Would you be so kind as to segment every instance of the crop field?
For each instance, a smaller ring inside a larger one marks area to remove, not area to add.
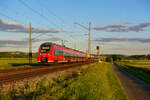
[[[96,64],[97,63],[83,66],[79,69],[67,75],[62,76],[55,78],[52,79],[48,78],[37,83],[35,82],[25,88],[19,88],[14,89],[6,94],[5,95],[1,94],[0,99],[3,100],[13,100],[11,99],[20,100],[66,100],[128,100],[128,99],[125,93],[117,79],[111,67],[111,64],[107,63],[102,63]]]
[[[136,77],[148,83],[150,83],[150,61],[148,60],[123,60],[125,61],[121,61],[116,63],[119,67],[135,76]]]
[[[121,61],[118,63],[125,65],[136,67],[141,68],[146,68],[150,69],[150,60],[123,60],[125,61]]]
[[[29,63],[28,58],[0,58],[0,69],[6,69],[15,68],[26,67],[30,67],[30,64],[29,66],[28,61]],[[38,64],[36,59],[34,57],[32,61],[33,62],[33,66],[34,65]]]

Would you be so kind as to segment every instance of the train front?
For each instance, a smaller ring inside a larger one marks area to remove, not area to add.
[[[52,44],[50,43],[43,43],[40,47],[38,53],[38,57],[37,58],[39,63],[44,63],[53,62],[52,55],[53,55],[51,50],[52,48]]]

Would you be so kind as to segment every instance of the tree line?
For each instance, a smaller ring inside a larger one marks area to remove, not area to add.
[[[28,58],[29,56],[29,54],[24,52],[0,52],[0,58]],[[33,58],[36,58],[37,57],[37,53],[33,53]]]
[[[133,55],[129,56],[119,55],[110,55],[106,56],[106,57],[105,61],[108,62],[118,61],[123,60],[127,60],[125,59],[132,60],[150,60],[150,55]]]

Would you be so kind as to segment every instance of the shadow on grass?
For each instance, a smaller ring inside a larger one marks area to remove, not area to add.
[[[42,64],[36,63],[31,63],[33,64],[25,63],[8,63],[11,65],[15,67],[18,66],[30,65],[31,66],[40,66]]]
[[[33,66],[31,67],[38,66],[50,66],[55,64],[52,63],[42,63],[44,64],[40,63],[31,63],[33,64],[25,63],[7,63],[9,64],[13,67],[26,66]]]
[[[127,65],[117,65],[117,66],[126,71],[130,73],[136,77],[140,79],[149,84],[150,84],[150,79],[149,81],[150,77],[150,69],[146,68],[141,68]]]
[[[150,69],[146,68],[134,67],[135,66],[124,65],[127,67],[134,70],[146,73],[150,76]]]

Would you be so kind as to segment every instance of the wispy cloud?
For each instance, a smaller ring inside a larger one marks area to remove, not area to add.
[[[16,46],[20,46],[25,45],[29,42],[28,41],[20,40],[0,40],[0,47],[5,47],[10,46],[8,47]]]
[[[124,23],[126,24],[114,24],[103,26],[96,26],[92,28],[95,30],[103,31],[114,32],[131,32],[131,31],[135,32],[146,31],[146,28],[150,27],[150,22],[146,22],[148,23],[140,23],[136,25],[130,24]]]
[[[54,42],[62,40],[64,40],[64,39],[56,36],[52,36],[49,38],[39,39],[36,41],[47,41]]]
[[[116,38],[110,37],[112,38],[97,38],[93,39],[93,41],[102,42],[135,42],[146,43],[150,43],[150,38]]]
[[[22,24],[19,24],[15,22],[10,22],[4,21],[4,20],[0,18],[0,31],[7,32],[17,32],[24,33],[28,33],[28,29],[29,31],[28,27]],[[53,33],[66,32],[68,31],[60,30],[52,29],[48,29],[38,28],[32,27],[32,33],[49,33],[47,32]]]
[[[12,40],[6,39],[4,40],[5,39],[0,39],[0,47],[23,47],[28,45],[28,38],[24,38],[20,40]],[[65,39],[55,36],[53,36],[49,38],[40,39],[32,40],[33,43],[40,42],[48,41],[52,42],[61,41],[59,40],[63,40]],[[40,44],[39,43],[39,45],[40,45]]]

